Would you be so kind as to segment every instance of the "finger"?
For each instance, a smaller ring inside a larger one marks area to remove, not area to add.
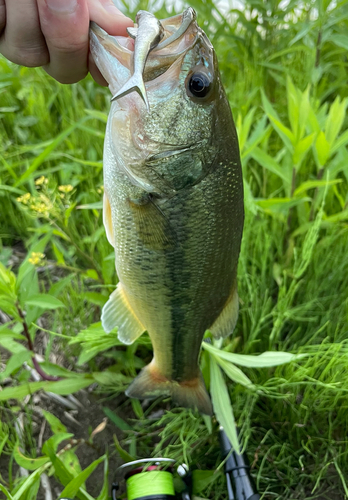
[[[44,34],[50,58],[49,62],[44,69],[53,77],[61,83],[74,83],[85,77],[87,73],[88,55],[88,41],[89,19],[87,0],[38,0],[38,6],[42,33]]]
[[[5,28],[1,36],[0,43],[0,52],[7,58],[13,62],[22,65],[31,67],[40,66],[47,63],[49,59],[48,51],[46,45],[45,40],[41,32],[36,0],[23,0],[9,1],[5,4],[3,0],[0,0],[0,17],[1,23],[7,22]]]
[[[96,82],[97,83],[102,86],[107,86],[108,84],[107,82],[100,72],[95,63],[91,54],[90,52],[89,55],[89,71],[91,75]]]
[[[95,22],[108,33],[112,35],[120,35],[127,36],[126,28],[134,25],[133,21],[127,17],[113,4],[112,0],[88,0],[88,4],[90,19]]]

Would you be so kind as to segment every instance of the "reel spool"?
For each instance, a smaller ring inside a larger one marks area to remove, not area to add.
[[[173,473],[171,466],[176,460],[163,458],[155,458],[153,459],[142,459],[124,464],[117,469],[117,473],[125,478],[127,494],[127,500],[175,500],[176,497],[174,488]],[[117,500],[116,492],[119,488],[119,482],[113,482],[111,491],[113,500]]]

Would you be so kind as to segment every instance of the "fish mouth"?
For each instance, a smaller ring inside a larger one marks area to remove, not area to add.
[[[182,14],[160,20],[163,30],[163,36],[158,44],[149,51],[143,71],[143,82],[152,82],[167,71],[175,62],[179,62],[192,47],[203,32],[197,25],[195,10],[189,7]],[[114,96],[133,74],[135,60],[134,39],[125,37],[114,37],[109,35],[95,23],[91,21],[90,28],[90,44],[91,52],[96,64],[106,80]]]

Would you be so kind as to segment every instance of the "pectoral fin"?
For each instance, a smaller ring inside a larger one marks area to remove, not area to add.
[[[101,319],[104,330],[108,333],[115,328],[118,327],[118,338],[125,344],[131,344],[146,330],[135,315],[129,303],[125,294],[121,283],[119,283],[115,291],[110,295],[109,299],[103,308]]]
[[[176,239],[175,233],[169,222],[156,204],[149,200],[147,202],[139,203],[129,200],[129,204],[132,212],[133,219],[136,225],[137,233],[146,246],[152,249],[159,250],[167,249],[175,245]]]
[[[112,221],[111,207],[108,199],[106,194],[104,192],[103,205],[103,222],[105,227],[107,239],[112,246],[115,247],[115,242],[113,226]]]
[[[238,318],[239,308],[238,295],[237,291],[237,287],[235,286],[222,311],[211,327],[209,329],[212,333],[215,338],[223,338],[231,334],[235,327]]]

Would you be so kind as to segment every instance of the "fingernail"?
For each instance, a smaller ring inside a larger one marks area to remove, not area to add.
[[[75,11],[77,7],[77,0],[46,0],[47,6],[52,10],[59,13],[71,13]]]

